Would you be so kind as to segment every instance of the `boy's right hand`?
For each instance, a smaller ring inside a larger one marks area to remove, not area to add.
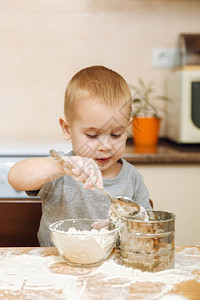
[[[62,156],[62,159],[67,163],[62,165],[67,175],[71,176],[73,179],[78,181],[84,184],[84,188],[94,190],[95,188],[99,188],[102,189],[103,187],[103,181],[101,172],[98,166],[93,159],[88,158],[79,156],[72,156],[70,157],[66,156]]]

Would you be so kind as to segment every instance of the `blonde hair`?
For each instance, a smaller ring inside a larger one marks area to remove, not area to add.
[[[128,109],[128,113],[130,118],[132,105],[131,100],[131,93],[128,85],[124,78],[116,72],[103,66],[92,66],[81,70],[73,76],[67,86],[65,93],[65,97],[64,110],[65,116],[68,120],[71,119],[71,115],[76,104],[82,101],[91,97],[109,106],[112,106],[121,104],[123,106],[127,105]]]

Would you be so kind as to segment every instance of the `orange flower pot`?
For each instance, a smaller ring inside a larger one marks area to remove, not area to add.
[[[139,146],[154,146],[158,143],[158,139],[160,127],[160,123],[161,119],[153,117],[134,117],[132,123],[133,133],[134,145]]]

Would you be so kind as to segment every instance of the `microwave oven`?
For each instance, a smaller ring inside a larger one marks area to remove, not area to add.
[[[185,66],[181,68],[173,70],[172,71],[169,77],[168,84],[168,97],[172,100],[168,101],[167,114],[167,137],[171,140],[178,143],[200,143],[200,66]]]

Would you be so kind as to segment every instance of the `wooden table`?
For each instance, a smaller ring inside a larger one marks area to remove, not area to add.
[[[154,273],[143,272],[122,266],[116,261],[117,249],[111,255],[101,266],[92,268],[77,268],[68,266],[58,254],[56,248],[0,248],[0,299],[31,299],[38,300],[36,299],[98,300],[109,300],[152,299],[165,299],[167,295],[175,296],[166,299],[181,299],[177,295],[186,297],[184,299],[195,300],[200,299],[200,246],[192,247],[176,247],[176,254],[175,258],[176,264],[175,269]]]

